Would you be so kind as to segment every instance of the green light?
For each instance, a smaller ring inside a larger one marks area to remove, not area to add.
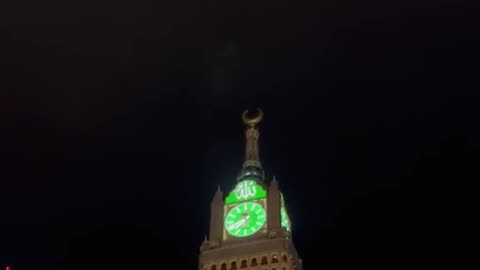
[[[257,199],[266,198],[266,192],[262,186],[258,185],[256,181],[252,180],[245,180],[238,183],[233,191],[229,193],[229,194],[225,200],[225,204],[231,204],[250,200]]]
[[[288,231],[290,231],[290,222],[287,214],[285,208],[282,207],[281,210],[281,223],[282,227],[283,227]]]
[[[281,226],[287,230],[287,231],[291,231],[291,225],[290,220],[287,213],[284,200],[283,198],[283,194],[281,194]]]
[[[225,228],[228,233],[233,236],[238,237],[245,237],[250,236],[257,232],[265,225],[266,221],[266,215],[265,210],[261,204],[254,202],[245,202],[234,207],[228,212],[225,218]],[[240,215],[234,214],[236,213],[240,213]]]

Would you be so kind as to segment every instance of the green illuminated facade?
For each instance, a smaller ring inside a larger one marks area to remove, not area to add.
[[[288,215],[283,197],[283,194],[281,194],[281,224],[282,228],[284,228],[288,231],[290,232],[291,230],[291,224],[290,219]]]
[[[247,179],[238,183],[233,191],[231,191],[225,200],[225,204],[232,204],[255,199],[261,199],[266,198],[267,194],[265,189],[254,180],[252,179]]]
[[[258,269],[259,264],[272,264],[264,269],[298,270],[304,270],[292,241],[292,224],[287,209],[284,197],[275,178],[269,181],[267,180],[259,158],[259,137],[260,133],[257,124],[264,118],[261,110],[254,118],[248,118],[247,111],[243,115],[243,121],[247,127],[245,132],[246,140],[245,158],[235,186],[225,197],[220,189],[216,192],[211,204],[211,209],[209,235],[201,245],[199,260],[199,270],[215,270]]]

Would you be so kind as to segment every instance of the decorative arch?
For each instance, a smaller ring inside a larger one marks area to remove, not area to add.
[[[288,258],[287,258],[286,254],[283,254],[282,259],[283,257],[283,262],[286,262],[284,263],[288,262]]]
[[[231,262],[231,266],[230,269],[233,270],[237,270],[237,263],[238,262],[235,261]]]
[[[217,270],[217,268],[215,264],[213,264],[210,269],[213,270]]]
[[[245,260],[244,258],[241,262],[240,268],[247,268],[248,267],[247,262],[246,258]]]
[[[272,255],[271,263],[278,263],[279,262],[278,258],[279,257],[275,254]]]
[[[222,263],[221,266],[221,270],[227,270],[227,268],[226,263]]]
[[[257,258],[252,258],[251,262],[251,266],[257,266],[258,265]]]
[[[265,265],[268,264],[267,256],[262,256],[261,261],[261,265]]]

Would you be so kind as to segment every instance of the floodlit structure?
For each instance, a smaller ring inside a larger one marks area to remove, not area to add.
[[[249,117],[247,110],[243,113],[242,118],[246,128],[245,134],[246,138],[245,160],[238,178],[235,188],[225,196],[219,188],[216,192],[211,203],[209,235],[205,239],[200,248],[199,263],[199,270],[303,270],[302,262],[298,255],[292,240],[292,227],[283,195],[275,178],[269,181],[265,179],[264,171],[261,164],[259,152],[259,142],[260,132],[258,126],[263,117],[263,112],[259,109],[255,117]]]

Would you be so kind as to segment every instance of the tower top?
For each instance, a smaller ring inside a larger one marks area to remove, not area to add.
[[[263,118],[263,112],[259,107],[258,109],[258,113],[256,117],[250,118],[247,117],[248,111],[249,110],[245,110],[242,115],[242,119],[244,123],[245,124],[250,128],[254,128]]]
[[[259,139],[260,133],[257,126],[260,121],[262,120],[264,115],[262,110],[258,108],[256,116],[251,118],[248,117],[248,110],[245,110],[242,115],[243,122],[247,127],[246,132],[245,130],[246,137],[245,160],[243,164],[241,173],[238,180],[240,181],[246,178],[262,181],[264,177],[264,172],[261,165],[259,154]]]

